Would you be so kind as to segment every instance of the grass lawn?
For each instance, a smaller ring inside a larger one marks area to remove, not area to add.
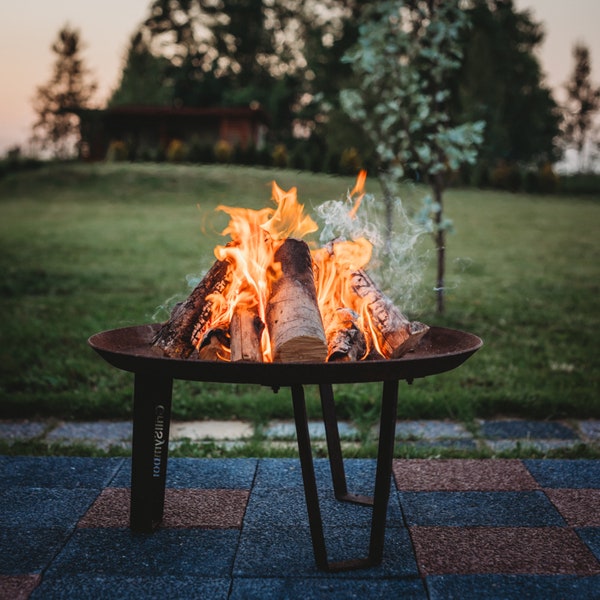
[[[87,337],[100,330],[166,319],[166,307],[188,294],[186,276],[199,276],[214,262],[213,247],[224,240],[219,234],[227,217],[213,210],[220,203],[261,208],[270,201],[270,183],[274,178],[284,189],[297,185],[300,201],[310,207],[325,200],[340,199],[353,184],[353,179],[288,171],[219,166],[73,164],[49,166],[37,171],[8,176],[0,180],[0,310],[0,417],[129,418],[133,376],[108,366],[86,344]],[[400,387],[399,415],[405,418],[469,418],[506,415],[539,418],[600,417],[598,317],[600,234],[600,198],[533,196],[460,189],[446,193],[446,214],[453,219],[457,233],[448,237],[447,313],[437,317],[433,289],[435,256],[430,239],[422,239],[417,250],[427,258],[425,282],[419,290],[420,307],[408,316],[433,324],[465,329],[484,337],[485,347],[458,370]],[[261,423],[270,418],[292,418],[289,392],[251,386],[175,382],[174,418],[245,418]],[[378,408],[379,385],[355,385],[336,388],[340,415],[369,426]],[[424,189],[407,187],[403,200],[415,208]],[[307,388],[310,414],[319,415],[316,391]],[[379,194],[375,178],[367,182],[368,191]]]

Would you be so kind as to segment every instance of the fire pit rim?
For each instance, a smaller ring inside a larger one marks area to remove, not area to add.
[[[395,380],[411,380],[452,370],[462,364],[483,345],[483,340],[474,334],[454,329],[432,326],[415,351],[400,358],[367,361],[303,363],[297,362],[267,363],[212,361],[172,358],[164,355],[161,350],[151,345],[151,341],[160,324],[147,324],[107,330],[91,336],[87,343],[108,363],[122,370],[133,372],[158,372],[176,379],[211,382],[257,384],[276,387],[300,384],[353,383]]]

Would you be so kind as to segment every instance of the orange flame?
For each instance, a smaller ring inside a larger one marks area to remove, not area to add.
[[[222,206],[216,207],[230,216],[230,221],[221,234],[230,236],[231,242],[215,247],[215,256],[230,263],[230,283],[223,292],[210,295],[208,299],[211,303],[211,317],[203,333],[218,327],[227,328],[234,312],[238,307],[255,308],[264,324],[271,282],[280,274],[280,265],[274,261],[275,252],[287,237],[301,239],[319,228],[312,218],[304,213],[304,206],[297,201],[297,191],[295,187],[286,192],[273,181],[272,198],[278,206],[259,210]],[[326,331],[333,328],[339,329],[356,325],[363,331],[367,342],[367,352],[372,348],[380,351],[377,329],[371,322],[366,300],[353,293],[351,285],[352,273],[365,267],[371,259],[372,245],[365,237],[350,241],[334,241],[312,253],[318,304]],[[366,171],[361,171],[347,199],[354,204],[348,213],[351,218],[355,217],[365,193]],[[262,333],[261,346],[264,362],[272,362],[271,346],[267,328]]]

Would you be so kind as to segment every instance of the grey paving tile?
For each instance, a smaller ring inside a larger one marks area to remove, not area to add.
[[[132,423],[128,421],[122,422],[99,421],[97,422],[68,422],[62,423],[46,434],[45,439],[49,442],[56,442],[65,444],[80,443],[86,443],[107,451],[111,447],[121,447],[130,445],[132,433]]]
[[[386,580],[360,579],[358,572],[353,579],[314,579],[289,577],[285,578],[234,578],[230,600],[276,600],[298,598],[305,600],[347,600],[351,598],[388,599],[399,598],[409,600],[426,600],[427,596],[421,579],[411,578],[390,579]]]
[[[183,598],[191,600],[227,600],[231,583],[229,578],[208,578],[189,576],[148,576],[82,575],[59,575],[55,577],[46,577],[41,584],[30,597],[31,599],[56,600],[68,600],[92,598],[109,598],[113,600],[129,600],[147,598]]]
[[[529,471],[542,487],[555,488],[583,488],[596,489],[600,488],[600,460],[577,460],[533,459],[523,461]]]
[[[546,452],[559,449],[572,448],[581,442],[579,439],[523,439],[519,440],[509,439],[503,439],[499,440],[484,440],[483,445],[488,447],[495,452],[505,452],[519,449],[526,450],[534,450],[542,452]]]
[[[517,420],[481,420],[479,423],[480,433],[484,438],[495,439],[577,439],[577,435],[574,430],[562,423],[556,422],[539,421]]]
[[[88,488],[99,489],[109,484],[123,463],[124,459],[118,458],[47,457],[30,457],[26,456],[18,457],[0,456],[0,488],[16,486],[35,487]]]
[[[63,528],[8,527],[3,525],[0,529],[0,574],[6,575],[29,574],[41,573],[47,567],[63,545],[70,532]]]
[[[166,486],[170,488],[228,489],[248,489],[253,485],[258,459],[217,459],[172,458],[168,460],[167,471],[167,481]],[[131,487],[131,461],[127,458],[111,485],[115,487]]]
[[[77,529],[47,572],[52,577],[68,575],[83,574],[142,576],[156,576],[157,572],[162,575],[224,577],[228,576],[231,570],[239,535],[239,530],[210,530],[196,529],[190,530],[160,529],[151,534],[132,534],[128,529]]]
[[[600,443],[600,420],[583,420],[578,422],[579,428],[583,436],[592,442]]]
[[[474,437],[461,423],[438,420],[420,420],[416,421],[399,421],[396,425],[396,439],[424,438],[427,439],[470,439]]]
[[[263,432],[268,439],[296,439],[296,430],[294,422],[273,422]],[[323,440],[326,438],[324,425],[322,421],[310,421],[308,425],[310,437],[314,440]],[[341,439],[348,439],[352,440],[357,438],[359,434],[358,430],[350,424],[346,422],[338,422],[338,426],[339,434]]]
[[[0,526],[11,527],[58,527],[65,528],[74,527],[79,519],[91,505],[98,495],[98,490],[81,489],[13,487],[0,490]]]
[[[530,527],[553,526],[566,526],[565,521],[542,491],[504,492],[399,492],[399,498],[408,526],[491,526],[502,527],[515,526]]]
[[[46,428],[46,424],[43,422],[21,421],[4,421],[0,421],[0,439],[12,442],[19,440],[29,440],[41,436],[44,432]]]
[[[444,575],[427,577],[426,582],[430,600],[509,600],[548,600],[552,598],[561,599],[595,600],[599,597],[600,583],[600,577],[596,576],[586,577],[568,576],[514,575]]]

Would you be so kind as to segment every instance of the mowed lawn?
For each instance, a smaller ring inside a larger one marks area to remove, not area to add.
[[[189,293],[188,280],[199,277],[214,262],[213,247],[227,240],[219,235],[228,218],[213,209],[220,204],[260,208],[269,204],[272,179],[285,189],[297,185],[299,198],[309,210],[323,201],[342,198],[354,182],[352,177],[337,177],[285,170],[222,166],[73,164],[54,165],[0,179],[0,417],[127,418],[131,410],[132,375],[108,366],[87,346],[87,338],[97,331],[166,319],[169,306]],[[446,315],[435,315],[434,275],[435,255],[431,240],[424,235],[415,248],[425,272],[408,316],[428,323],[472,331],[483,338],[486,346],[458,370],[400,386],[399,415],[410,418],[469,418],[501,415],[542,418],[600,417],[598,317],[600,236],[600,197],[534,196],[455,188],[446,193],[446,214],[454,221],[455,233],[448,237]],[[246,418],[257,422],[292,416],[289,392],[253,386],[176,382],[173,413],[176,418]],[[340,416],[368,424],[377,412],[380,385],[337,386]],[[416,210],[427,188],[407,186],[401,196],[408,210]],[[316,391],[307,389],[311,415],[319,415]],[[376,178],[367,180],[367,191],[381,197]],[[404,282],[393,281],[400,291]]]

